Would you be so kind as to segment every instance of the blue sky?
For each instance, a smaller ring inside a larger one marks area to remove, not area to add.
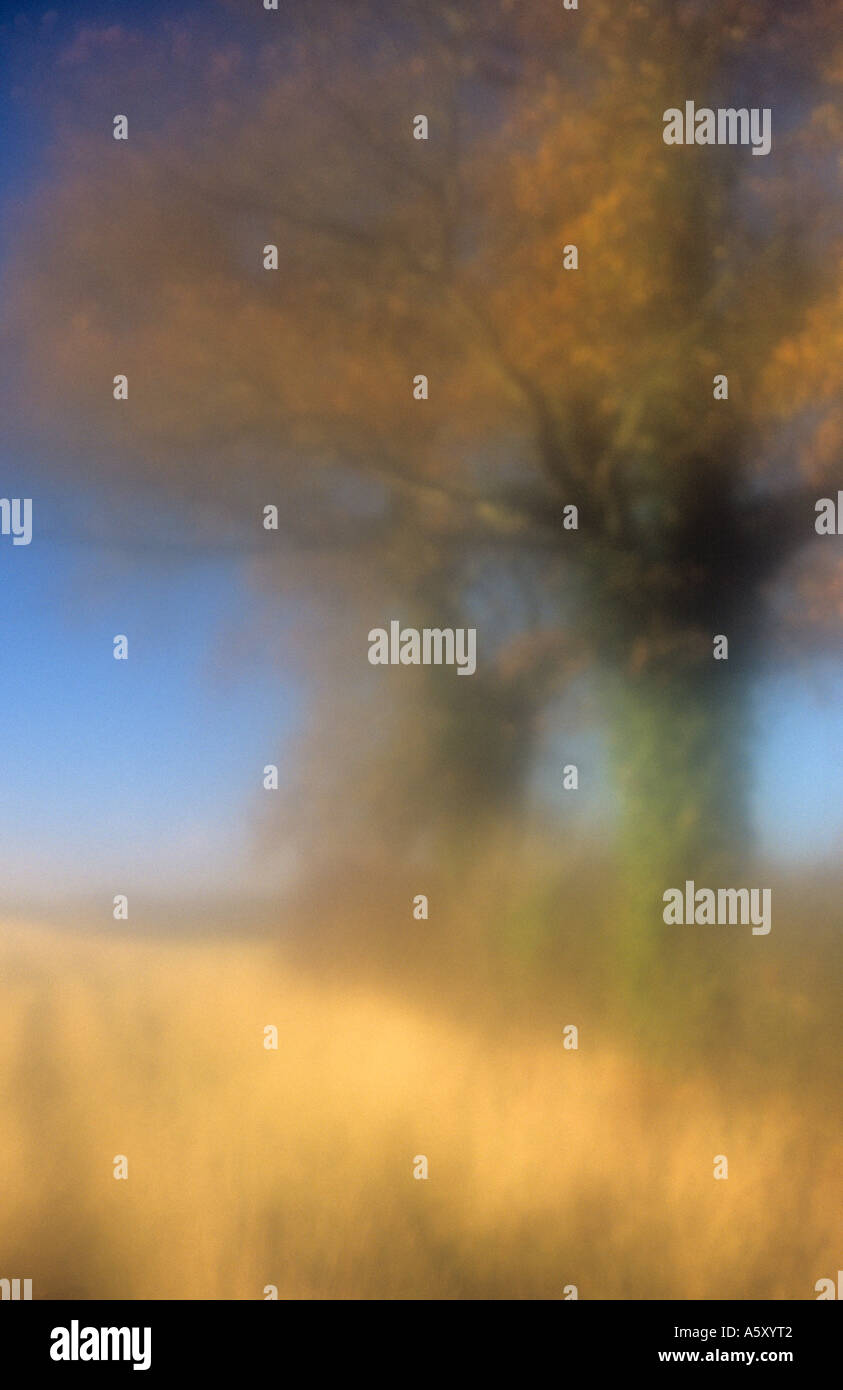
[[[806,858],[839,854],[843,837],[843,669],[838,662],[820,661],[812,669],[772,677],[760,685],[755,699],[758,734],[753,805],[759,836],[766,850],[777,856]]]
[[[118,550],[37,535],[50,509],[35,496],[35,536],[31,546],[12,548],[7,537],[0,544],[0,636],[2,781],[0,785],[0,878],[7,901],[60,891],[233,892],[258,888],[271,868],[254,855],[254,823],[264,764],[273,761],[282,767],[298,703],[296,682],[284,675],[281,631],[263,616],[260,640],[250,638],[261,603],[238,560],[122,558]],[[120,632],[129,636],[129,661],[113,660],[113,637]],[[232,660],[231,651],[242,642],[245,658]]]

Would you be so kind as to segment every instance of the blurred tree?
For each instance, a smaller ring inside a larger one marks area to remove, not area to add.
[[[450,834],[511,802],[529,770],[536,728],[572,673],[591,665],[623,807],[620,836],[631,892],[652,932],[632,934],[639,968],[656,939],[663,886],[704,874],[747,843],[747,693],[775,618],[767,597],[813,538],[814,505],[841,439],[839,169],[840,4],[817,0],[787,11],[766,0],[563,5],[556,1],[310,3],[258,32],[260,50],[201,56],[181,74],[170,46],[127,55],[127,72],[142,72],[149,108],[160,90],[163,127],[104,153],[101,129],[65,136],[60,183],[37,203],[16,244],[14,304],[19,402],[48,370],[66,448],[77,418],[109,446],[113,466],[190,498],[198,489],[235,524],[266,501],[280,501],[283,582],[338,616],[331,641],[301,643],[307,660],[325,663],[313,747],[346,778],[354,767],[355,818],[396,834],[444,823]],[[352,613],[370,618],[348,649],[363,652],[365,628],[398,615],[415,625],[478,624],[481,660],[477,676],[411,672],[427,689],[397,707],[399,684],[366,687],[352,716],[348,684],[330,676]],[[756,159],[748,148],[665,147],[661,113],[689,99],[700,105],[773,107],[773,154]],[[115,409],[103,387],[117,369],[130,374],[130,402]],[[279,245],[279,271],[262,269],[263,245]],[[729,637],[729,662],[713,661],[714,635]],[[360,723],[326,744],[326,729],[354,716]],[[413,377],[429,377],[429,400],[413,399]],[[417,113],[428,117],[429,140],[412,138]],[[729,400],[714,399],[714,377],[728,375]],[[563,508],[578,507],[579,529],[564,529]],[[577,245],[579,268],[565,269],[563,247]]]

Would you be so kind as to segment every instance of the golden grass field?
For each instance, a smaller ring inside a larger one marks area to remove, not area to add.
[[[841,1263],[840,1177],[843,1154],[837,1115],[823,1090],[742,1078],[739,1105],[700,1068],[642,1062],[623,1041],[582,1037],[579,1051],[562,1049],[561,1028],[526,1013],[477,1016],[437,1005],[433,993],[402,997],[398,989],[340,980],[287,959],[267,941],[183,942],[9,923],[0,936],[3,1002],[0,1037],[5,1062],[0,1127],[3,1182],[0,1227],[3,1275],[34,1278],[34,1298],[261,1299],[270,1283],[282,1298],[560,1299],[567,1284],[577,1284],[580,1298],[813,1298],[816,1279],[834,1274]],[[730,1072],[730,1044],[714,1037],[709,1069]],[[723,1152],[729,1159],[729,1181],[713,1180],[713,1158]],[[428,1181],[413,1180],[413,1157],[424,1153],[431,1167]],[[129,1181],[112,1178],[112,1159],[128,1156]],[[263,1027],[278,1026],[278,1051],[263,1049]]]

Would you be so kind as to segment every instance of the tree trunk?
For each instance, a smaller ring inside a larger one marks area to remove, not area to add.
[[[662,993],[687,987],[686,967],[695,946],[684,927],[665,925],[663,894],[667,888],[683,888],[687,878],[701,887],[725,887],[745,884],[750,841],[747,810],[749,734],[745,683],[723,663],[713,663],[713,669],[616,679],[609,693],[608,716],[611,761],[621,804],[618,837],[621,900],[617,922],[618,980],[639,1017],[648,1009],[663,1014]]]

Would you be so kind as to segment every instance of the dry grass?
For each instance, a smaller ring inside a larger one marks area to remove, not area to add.
[[[0,938],[3,997],[0,1042],[6,1060],[0,1117],[2,1275],[33,1278],[35,1297],[260,1299],[271,1282],[283,1298],[557,1298],[573,1282],[583,1298],[812,1298],[815,1280],[835,1272],[842,1256],[837,1224],[842,1147],[833,1107],[770,1087],[747,1090],[735,1106],[706,1075],[646,1066],[620,1043],[563,1051],[560,1034],[537,1023],[468,1021],[375,987],[339,985],[283,962],[269,945],[144,941],[115,926],[113,936],[8,925]],[[412,1157],[423,1152],[430,1161],[429,1181],[412,1179]],[[729,1181],[713,1181],[713,1157],[728,1155]],[[129,1156],[129,1181],[113,1180],[114,1155]],[[278,1025],[278,1052],[263,1049],[263,1027]]]

